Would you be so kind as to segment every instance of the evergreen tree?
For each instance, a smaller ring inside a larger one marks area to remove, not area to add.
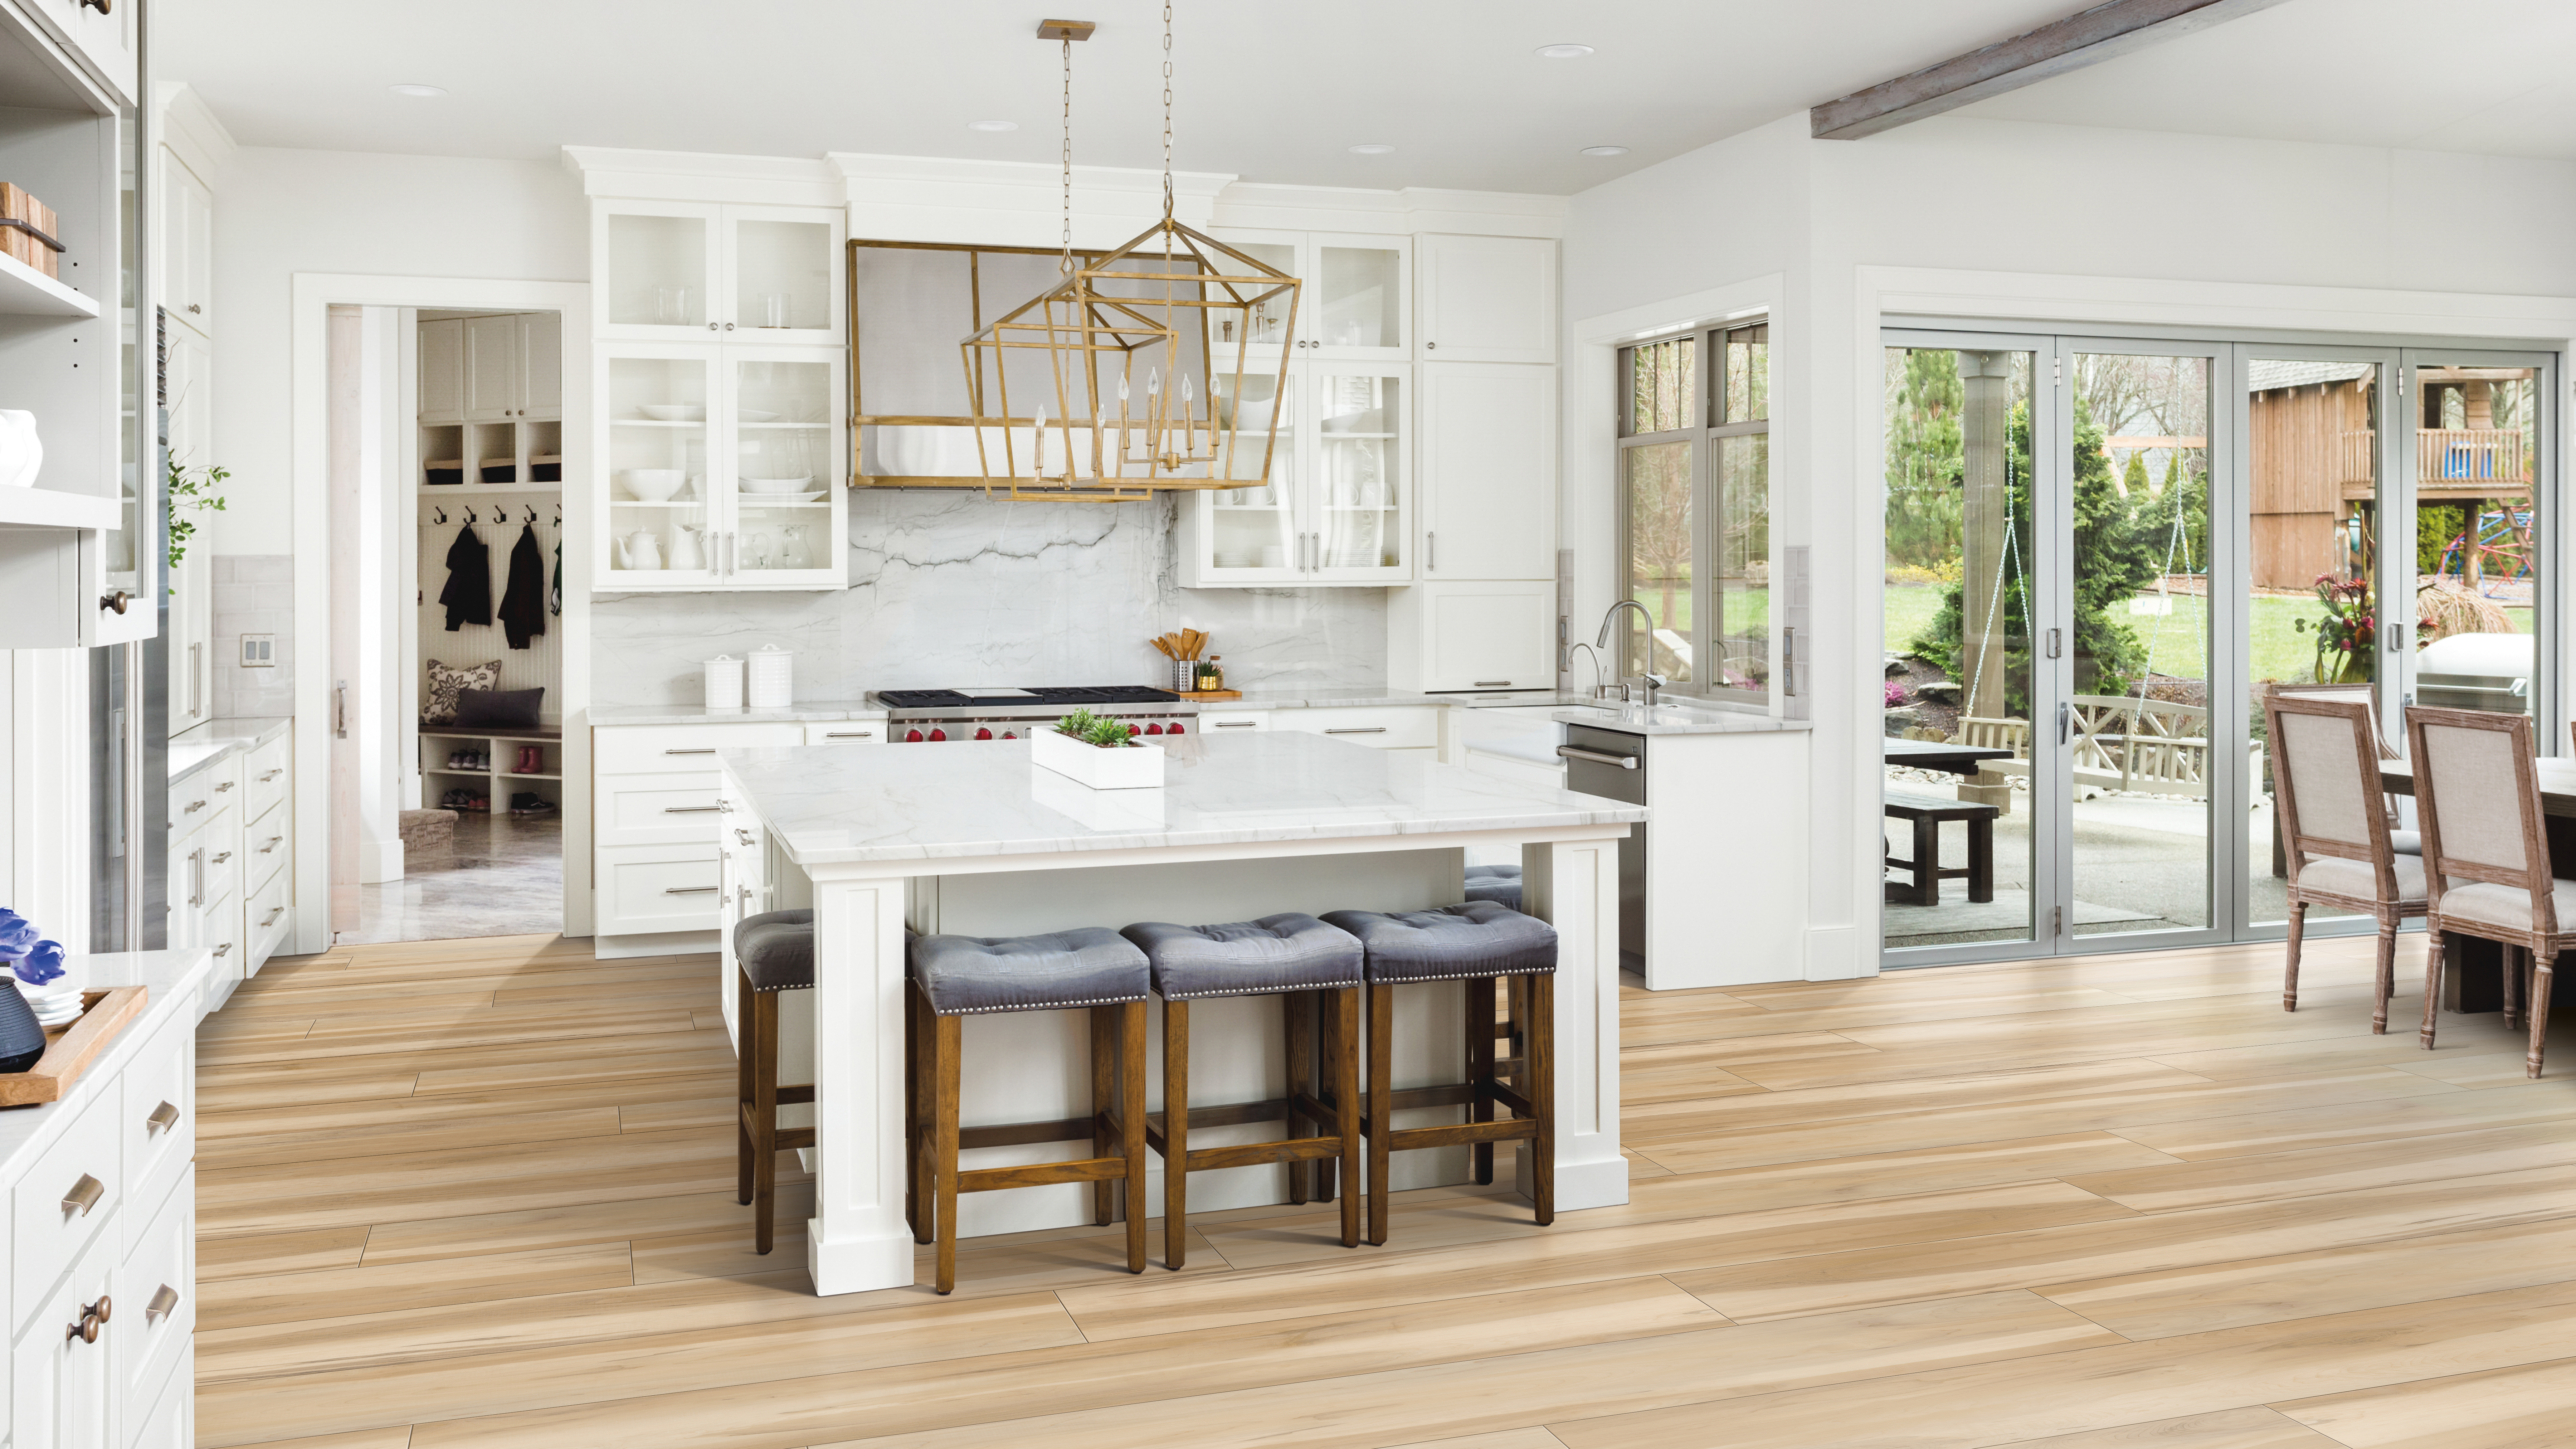
[[[1964,460],[1960,418],[1965,395],[1954,352],[1947,349],[1911,349],[1892,354],[1885,477],[1886,556],[1889,563],[1933,567],[1957,556],[1961,538]]]
[[[2122,475],[2120,488],[2133,510],[2146,510],[2151,500],[2150,481],[2144,459],[2144,450],[2136,450],[2131,453]]]

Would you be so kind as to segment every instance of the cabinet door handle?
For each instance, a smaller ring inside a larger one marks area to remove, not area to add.
[[[180,1301],[180,1294],[168,1284],[162,1284],[148,1303],[146,1309],[147,1321],[170,1316],[174,1312]]]
[[[663,813],[669,814],[684,813],[717,813],[723,808],[718,805],[707,805],[705,806],[679,807],[663,807]]]
[[[228,792],[235,787],[235,782],[227,780],[216,784],[213,788],[215,793],[223,793]]]
[[[704,886],[700,887],[666,888],[665,894],[673,895],[703,893],[721,893],[723,887],[717,886]]]
[[[260,848],[259,853],[272,853],[282,842],[283,836],[272,836],[268,842]]]
[[[196,812],[206,807],[209,801],[201,799],[189,803],[183,810],[183,815]]]
[[[111,14],[111,6],[112,0],[80,0],[83,8],[94,8],[103,16]],[[189,310],[193,312],[199,310],[192,304]]]
[[[1344,727],[1328,728],[1322,732],[1329,735],[1340,734],[1370,734],[1387,732],[1387,727],[1381,726],[1371,727]]]
[[[723,330],[728,331],[735,330],[735,324],[729,322],[724,324]]]
[[[1215,724],[1215,728],[1258,728],[1258,721],[1220,721]]]
[[[164,1100],[146,1118],[147,1136],[172,1129],[179,1122],[181,1114],[176,1105]]]
[[[1426,532],[1426,558],[1425,563],[1426,571],[1436,571],[1436,532]]]
[[[712,754],[717,752],[716,747],[701,747],[697,748],[666,748],[664,753],[669,756],[694,755]]]
[[[231,942],[214,948],[211,954],[215,958],[220,959],[228,955],[233,948]]]
[[[203,905],[203,881],[204,853],[201,847],[189,854],[191,893],[187,902],[191,907]]]
[[[284,914],[284,907],[280,906],[271,909],[267,916],[263,918],[259,924],[262,929],[268,927]]]
[[[266,783],[276,780],[284,773],[282,769],[273,769],[257,777],[259,783]]]
[[[202,314],[202,307],[200,304],[192,303],[188,305],[186,310],[192,314]],[[102,13],[105,13],[105,7],[103,3],[100,6]],[[89,0],[85,0],[85,3],[89,3]]]
[[[1474,681],[1472,687],[1479,688],[1509,688],[1513,682],[1505,679],[1500,681]]]
[[[826,732],[826,738],[833,739],[872,739],[876,737],[875,732],[871,731],[857,731],[853,732]]]
[[[1559,745],[1555,750],[1559,757],[1609,765],[1632,771],[1638,768],[1638,759],[1633,756],[1615,754],[1569,745]]]
[[[61,1209],[67,1214],[75,1212],[85,1217],[104,1197],[105,1185],[93,1175],[84,1174],[61,1200]]]
[[[742,845],[749,846],[755,844],[755,840],[752,834],[746,830],[736,827],[734,832]]]
[[[226,851],[216,854],[211,859],[211,863],[219,865],[224,863],[232,858],[233,852]]]
[[[1426,350],[1436,350],[1437,342],[1426,341],[1425,346]]]

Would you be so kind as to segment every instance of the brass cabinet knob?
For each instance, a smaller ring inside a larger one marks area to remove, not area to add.
[[[99,605],[102,609],[111,611],[121,616],[126,613],[134,597],[127,591],[120,589],[100,597]]]
[[[97,1302],[84,1309],[85,1316],[93,1316],[99,1324],[106,1324],[112,1316],[112,1299],[104,1294]]]

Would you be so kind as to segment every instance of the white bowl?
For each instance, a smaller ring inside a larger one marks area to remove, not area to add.
[[[812,474],[800,477],[782,478],[760,478],[744,477],[737,479],[742,492],[755,494],[792,494],[809,490],[813,481]]]
[[[737,418],[743,422],[756,423],[764,423],[776,420],[780,414],[775,412],[746,409],[737,409]]]
[[[648,418],[664,421],[704,421],[705,405],[693,404],[645,404],[641,409]]]
[[[678,491],[684,480],[684,471],[676,469],[630,469],[619,471],[616,476],[619,484],[633,498],[640,501],[658,503],[670,500]]]

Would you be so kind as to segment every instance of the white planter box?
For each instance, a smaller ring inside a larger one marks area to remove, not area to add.
[[[1034,760],[1040,766],[1095,789],[1129,789],[1161,787],[1164,782],[1165,752],[1157,746],[1139,743],[1123,748],[1102,748],[1068,737],[1050,728],[1042,728],[1030,737]]]

